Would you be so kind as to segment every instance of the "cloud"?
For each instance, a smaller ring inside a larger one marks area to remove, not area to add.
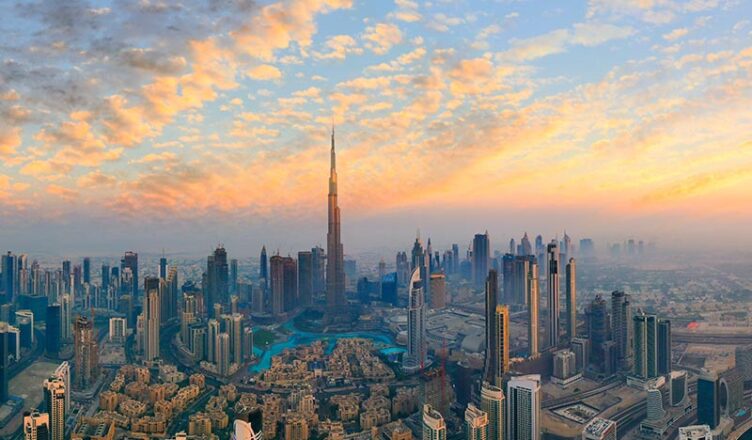
[[[396,25],[388,23],[379,23],[375,25],[367,27],[363,36],[366,47],[376,54],[379,55],[384,55],[394,46],[400,43],[403,37],[400,29]]]
[[[685,36],[689,33],[689,29],[687,28],[677,28],[668,33],[663,35],[663,38],[668,41],[673,41],[681,38]]]
[[[256,80],[274,80],[282,78],[282,73],[279,69],[272,65],[264,64],[251,68],[248,72],[248,76]]]
[[[409,22],[416,22],[422,19],[422,16],[419,11],[419,6],[416,1],[408,0],[394,0],[397,8],[394,12],[390,14],[390,17],[400,21]]]
[[[344,60],[348,54],[352,54],[359,55],[363,53],[363,49],[357,46],[357,43],[354,38],[348,35],[335,35],[327,39],[325,46],[327,48],[328,52],[322,52],[314,51],[313,54],[317,59],[331,59]]]
[[[572,29],[559,29],[537,36],[525,39],[514,39],[510,41],[511,48],[500,56],[504,59],[511,61],[529,61],[564,52],[571,46],[580,46],[591,47],[600,45],[609,41],[627,38],[636,32],[632,27],[622,27],[610,24],[598,23],[575,23]]]
[[[95,170],[79,177],[76,181],[76,185],[80,188],[86,188],[90,189],[93,188],[108,187],[106,188],[112,187],[116,184],[117,180],[115,176],[103,173],[101,170]]]

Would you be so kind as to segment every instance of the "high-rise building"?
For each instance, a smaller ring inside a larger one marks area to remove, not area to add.
[[[286,312],[291,312],[299,305],[298,282],[298,276],[297,261],[289,256],[283,259],[283,278],[284,284],[283,288],[284,292],[283,296],[284,310]]]
[[[71,376],[70,365],[67,361],[63,361],[54,371],[53,376],[58,378],[63,381],[66,390],[71,390]],[[65,410],[66,414],[70,412],[71,393],[66,391],[65,396]]]
[[[558,246],[555,240],[547,246],[548,266],[547,288],[548,290],[548,310],[547,333],[548,342],[547,347],[556,347],[559,345],[560,317],[559,295],[560,295],[559,264],[559,257]]]
[[[239,313],[234,313],[228,317],[229,327],[227,331],[230,337],[231,361],[240,364],[243,362],[243,316]]]
[[[574,338],[570,344],[572,352],[575,354],[575,360],[576,370],[578,373],[582,373],[590,363],[590,355],[591,351],[590,344],[590,339],[582,337],[577,337],[579,338]]]
[[[160,278],[159,286],[160,306],[160,324],[163,326],[167,325],[170,321],[178,317],[178,300],[180,294],[178,284],[178,272],[177,267],[173,265],[168,267],[166,270],[167,271],[166,278]]]
[[[430,290],[431,296],[431,309],[442,309],[445,307],[447,302],[446,297],[446,275],[443,273],[432,273],[430,276],[430,282],[431,286]]]
[[[497,305],[494,314],[492,322],[490,324],[492,328],[490,345],[491,349],[487,350],[496,358],[490,363],[493,371],[490,371],[490,375],[486,375],[485,380],[496,386],[501,386],[504,375],[509,371],[509,352],[510,340],[509,311],[507,306],[503,305]]]
[[[298,281],[297,279],[298,288],[299,304],[305,307],[312,304],[313,292],[313,255],[311,251],[300,251],[298,254],[298,262],[297,266],[298,270]]]
[[[229,292],[232,294],[237,294],[238,290],[238,259],[230,259],[229,276]]]
[[[671,324],[670,320],[664,319],[658,319],[658,330],[657,353],[658,374],[662,375],[671,373],[673,364],[672,363],[671,340],[672,342],[671,333]]]
[[[534,255],[532,246],[529,238],[527,232],[525,232],[523,238],[522,236],[520,247],[519,246],[520,251],[517,253],[523,256],[530,256]]]
[[[93,329],[93,322],[84,316],[79,316],[74,323],[73,337],[74,341],[74,384],[76,388],[82,390],[87,388],[93,384],[99,374],[99,367],[97,341]]]
[[[735,364],[745,382],[752,381],[752,345],[742,345],[736,346],[735,351]]]
[[[121,277],[124,276],[126,269],[129,269],[130,275],[129,279],[130,285],[126,285],[127,283],[121,281],[121,289],[125,289],[124,293],[129,291],[135,299],[138,295],[139,289],[138,256],[138,254],[130,251],[127,251],[121,261]]]
[[[226,333],[220,333],[218,337],[217,351],[218,355],[217,363],[217,367],[219,374],[226,377],[229,373],[230,360],[231,356],[230,351],[230,336]]]
[[[15,293],[17,289],[16,283],[17,263],[16,257],[8,250],[7,254],[2,256],[1,269],[2,267],[2,284],[0,285],[0,289],[5,293],[0,299],[0,304],[6,303],[10,304],[14,303]]]
[[[679,427],[679,440],[713,440],[714,438],[711,428],[707,425],[693,425],[685,427]]]
[[[505,439],[506,426],[505,425],[505,397],[501,386],[496,386],[484,381],[481,387],[480,403],[482,411],[488,415],[488,426],[487,431],[488,439]]]
[[[50,422],[48,413],[41,413],[35,409],[30,412],[25,412],[24,415],[23,422],[24,440],[48,440],[50,436]]]
[[[332,316],[340,314],[346,305],[345,294],[344,252],[341,240],[341,215],[338,200],[335,144],[334,129],[332,129],[331,137],[330,168],[328,202],[328,216],[326,281],[327,285],[327,312]]]
[[[47,308],[45,327],[45,342],[47,355],[56,358],[60,349],[61,339],[61,306],[58,304],[51,304]]]
[[[719,402],[721,415],[727,417],[732,418],[744,404],[744,385],[742,377],[737,368],[732,368],[722,373],[719,378]]]
[[[538,266],[534,258],[532,259],[527,276],[528,280],[526,294],[527,298],[526,302],[528,307],[528,353],[530,357],[536,357],[539,353],[539,279]]]
[[[215,319],[209,319],[207,326],[207,337],[206,358],[208,362],[218,363],[218,340],[220,329],[219,321]]]
[[[472,250],[472,263],[473,283],[478,288],[483,286],[489,270],[490,250],[490,239],[487,230],[485,234],[477,234],[474,236]]]
[[[618,361],[622,369],[629,371],[632,367],[633,359],[634,332],[632,312],[629,295],[621,291],[614,291],[611,295],[612,336],[616,348]]]
[[[570,350],[559,350],[554,354],[553,361],[553,367],[552,382],[560,384],[568,384],[577,377],[577,367],[576,356],[574,352]]]
[[[488,415],[483,411],[478,408],[472,403],[469,403],[464,415],[465,419],[465,426],[466,440],[488,440]]]
[[[688,396],[688,379],[686,371],[671,371],[669,378],[669,393],[670,399],[669,401],[670,405],[674,407],[683,405],[686,403]]]
[[[608,369],[605,367],[607,356],[606,344],[610,339],[609,335],[610,329],[607,303],[598,293],[590,305],[588,312],[588,330],[590,341],[590,362],[596,366],[602,371]]]
[[[422,440],[446,440],[447,436],[446,425],[443,416],[429,404],[425,404],[423,407],[422,416]]]
[[[664,367],[670,368],[670,324],[664,324],[664,334],[662,338],[659,330],[661,321],[654,315],[648,315],[643,312],[633,316],[634,328],[634,375],[639,378],[646,379],[654,378],[661,374],[659,367],[659,357],[664,356]],[[668,352],[660,353],[661,341],[664,347],[668,346]],[[662,339],[664,338],[668,338],[668,341]]]
[[[311,249],[312,297],[317,301],[323,299],[326,292],[326,257],[324,249],[318,246]]]
[[[423,287],[423,282],[420,276],[420,271],[417,267],[413,272],[409,285],[408,314],[408,349],[406,363],[407,368],[412,369],[421,369],[425,366],[426,356],[425,327],[425,309]]]
[[[103,292],[109,292],[110,286],[110,279],[111,269],[109,264],[104,263],[101,267],[101,287]]]
[[[91,284],[91,260],[88,256],[83,259],[83,282],[89,284]]]
[[[268,263],[267,252],[265,246],[263,246],[260,254],[259,273],[259,277],[263,286],[264,291],[268,290],[269,278]]]
[[[494,334],[494,324],[496,308],[499,302],[498,295],[498,276],[496,270],[490,270],[487,275],[485,289],[485,317],[486,337],[485,344],[486,348],[484,368],[484,381],[488,382],[492,384],[496,384],[495,373],[498,369],[496,362],[498,362],[498,354],[495,350],[499,347],[493,343],[496,338]]]
[[[215,250],[207,259],[207,278],[205,305],[211,311],[214,304],[226,304],[229,300],[229,269],[226,250],[220,245]]]
[[[582,432],[582,440],[617,440],[617,425],[615,421],[597,417],[595,417],[586,424]]]
[[[167,275],[167,267],[168,261],[167,263],[167,258],[163,256],[163,257],[160,258],[159,263],[159,270],[158,277],[161,279],[166,279]]]
[[[64,440],[65,436],[66,414],[66,394],[71,392],[66,388],[62,379],[53,376],[43,382],[43,388],[45,407],[49,415],[50,429],[50,440]]]
[[[577,321],[576,298],[576,262],[574,258],[570,258],[566,268],[566,312],[567,316],[566,323],[566,330],[567,340],[570,341],[577,336]]]
[[[144,291],[144,295],[143,310],[145,330],[144,337],[144,359],[148,361],[152,361],[158,358],[160,353],[160,321],[161,317],[160,308],[161,304],[160,291],[160,279],[156,277],[146,277],[144,281],[145,286]]]
[[[9,379],[8,374],[8,359],[10,351],[11,340],[10,335],[10,326],[5,323],[1,323],[4,325],[0,325],[0,402],[4,402],[7,401],[9,396],[8,391],[8,383]]]
[[[712,429],[718,426],[721,417],[720,400],[720,383],[718,375],[714,373],[706,373],[697,378],[697,422],[701,425],[707,425]]]
[[[109,320],[109,342],[121,344],[125,342],[127,335],[127,322],[125,318],[117,317],[111,317]]]
[[[507,384],[507,392],[508,408],[506,426],[506,430],[507,438],[519,440],[540,440],[541,424],[541,381],[539,375],[528,375],[523,376],[513,377]]]

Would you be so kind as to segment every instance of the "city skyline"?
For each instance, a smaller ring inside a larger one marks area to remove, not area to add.
[[[689,247],[687,238],[722,240],[741,248],[751,241],[732,234],[750,218],[750,139],[740,127],[749,126],[750,62],[748,3],[731,1],[645,2],[582,1],[564,8],[536,2],[468,3],[361,2],[345,0],[291,0],[256,4],[239,1],[226,8],[208,8],[187,1],[173,11],[158,7],[126,7],[105,2],[10,7],[3,31],[18,42],[3,48],[0,139],[0,206],[3,242],[35,251],[95,253],[116,247],[158,252],[162,247],[195,253],[221,241],[249,247],[264,243],[293,248],[325,243],[319,232],[325,210],[318,201],[327,194],[319,170],[325,166],[328,126],[336,123],[340,148],[340,204],[349,215],[341,237],[353,251],[408,242],[416,227],[437,237],[460,237],[488,229],[493,237],[509,231],[540,230],[550,236],[565,230],[604,242],[639,236],[667,247]],[[471,225],[462,224],[469,209],[476,213]],[[94,228],[103,235],[94,240],[85,233]],[[274,15],[289,10],[289,21]],[[434,215],[415,221],[427,209]],[[725,226],[711,232],[708,223]]]

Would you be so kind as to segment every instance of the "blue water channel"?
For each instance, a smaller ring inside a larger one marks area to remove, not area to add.
[[[290,320],[281,326],[290,333],[287,340],[273,343],[264,350],[254,346],[254,355],[259,358],[259,362],[249,367],[249,372],[255,374],[269,369],[271,364],[271,358],[281,353],[285,350],[294,348],[303,345],[309,345],[316,341],[322,340],[328,342],[324,352],[329,355],[333,350],[338,339],[364,338],[374,341],[381,352],[390,358],[395,358],[406,350],[396,346],[393,338],[390,334],[374,331],[363,331],[336,333],[315,333],[298,330]]]

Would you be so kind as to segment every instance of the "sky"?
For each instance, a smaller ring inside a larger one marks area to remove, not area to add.
[[[488,230],[497,246],[523,233],[596,238],[600,244],[635,237],[670,247],[713,240],[726,246],[752,246],[752,3],[742,0],[433,0],[322,0],[44,1],[0,2],[0,162],[0,248],[63,254],[170,250],[203,253],[219,242],[240,255],[256,255],[262,243],[286,252],[325,243],[329,133],[335,125],[345,252],[384,247],[408,247],[417,231],[441,244],[470,242],[473,233]]]

